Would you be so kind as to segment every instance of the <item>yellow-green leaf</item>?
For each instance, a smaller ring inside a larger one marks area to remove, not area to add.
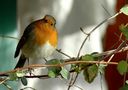
[[[94,53],[91,53],[92,58],[93,57],[95,61],[102,60],[103,57],[105,57],[97,52],[92,52]]]
[[[120,9],[120,10],[123,14],[128,15],[128,5],[125,5],[125,6]]]
[[[18,78],[16,74],[17,73],[10,73],[9,75],[9,79],[13,81],[13,80],[17,80]]]
[[[54,71],[50,70],[49,72],[48,70],[48,76],[52,78],[55,78],[56,77],[56,73]]]
[[[123,34],[126,38],[128,41],[128,25],[122,25],[124,24],[120,25],[120,29]]]
[[[92,55],[88,54],[87,54],[83,56],[82,55],[82,60],[85,61],[94,61],[94,59]]]
[[[61,69],[60,73],[64,79],[68,79],[69,77],[69,71],[63,67],[62,66],[62,71]]]
[[[86,69],[85,67],[83,74],[86,82],[87,81],[89,83],[90,83],[94,80],[97,75],[98,71],[98,66],[96,64],[92,64],[94,65],[88,66]]]
[[[48,76],[53,78],[60,74],[61,68],[62,67],[55,67],[51,66],[53,67],[48,67]],[[62,61],[55,59],[54,59],[47,61],[46,64],[51,65],[60,64],[61,62]]]
[[[81,57],[81,61],[94,61],[94,57],[90,54],[87,54]],[[84,68],[90,64],[88,63],[84,63],[80,64],[79,68]],[[81,70],[80,69],[80,71],[81,71]]]
[[[126,61],[123,60],[119,62],[117,66],[117,68],[118,72],[122,75],[126,73],[127,71],[128,65]]]

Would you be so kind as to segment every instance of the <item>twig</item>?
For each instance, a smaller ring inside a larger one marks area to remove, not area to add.
[[[109,63],[111,61],[115,54],[112,54],[110,58],[109,58],[107,62]]]
[[[72,57],[65,53],[60,50],[62,49],[57,49],[55,50],[67,57],[71,59]]]
[[[89,34],[85,34],[87,35],[83,42],[82,43],[79,50],[77,56],[77,60],[79,58],[81,51],[86,41],[90,35],[90,32]],[[81,29],[82,31],[82,28]]]
[[[4,35],[0,35],[0,37],[5,38],[9,38],[17,40],[20,40],[18,38],[11,36]]]
[[[101,4],[102,7],[109,16],[111,16],[111,15],[107,9],[105,8],[103,4]]]
[[[87,35],[81,45],[77,55],[77,58],[79,58],[81,51],[86,41],[91,34],[99,27],[106,22],[114,18],[123,12],[119,12],[117,13],[109,18],[108,18],[104,20],[91,30]],[[82,28],[81,27],[81,29],[82,29]]]
[[[102,81],[103,77],[101,71],[100,73],[100,80],[101,90],[103,90],[103,85]]]
[[[109,62],[110,62],[114,56],[116,52],[117,53],[120,49],[121,50],[124,45],[126,44],[126,40],[124,41],[119,45],[117,49],[116,49],[111,53],[110,54],[110,55],[107,55],[105,58],[109,56],[112,55],[111,56],[108,61]]]
[[[118,49],[115,49],[107,51],[104,52],[99,54],[95,54],[95,55],[100,56],[105,56],[115,53],[113,52],[118,53],[123,52],[128,50],[128,46],[124,46],[126,47],[121,47],[123,48],[118,51],[119,52],[114,52]]]
[[[68,86],[67,90],[71,90],[70,89],[72,85],[72,82],[74,78],[74,73],[76,72],[73,72],[71,76],[71,79]]]
[[[9,73],[13,73],[21,70],[27,70],[29,68],[33,68],[46,67],[60,67],[71,64],[78,64],[85,63],[98,64],[111,64],[116,65],[119,63],[117,62],[108,62],[110,63],[103,61],[104,62],[94,61],[68,61],[70,62],[66,62],[61,64],[53,64],[55,65],[51,64],[47,65],[49,64],[35,64],[24,67],[15,69],[16,70],[12,70],[5,72],[1,72],[0,75],[4,75]]]
[[[76,74],[74,80],[72,76],[72,82],[71,80],[67,90],[71,90],[70,89],[74,84],[76,81],[79,74],[77,72]]]
[[[19,90],[26,90],[30,89],[33,90],[37,90],[34,88],[30,87],[26,87]]]
[[[1,84],[5,83],[8,79],[9,78],[4,78],[6,79],[0,80],[0,84]]]
[[[81,90],[85,90],[80,87],[81,86],[74,85],[76,87],[80,89]]]
[[[79,29],[83,32],[83,33],[87,35],[84,40],[82,43],[78,52],[76,60],[79,60],[79,57],[82,49],[85,43],[90,36],[96,29],[109,20],[115,17],[121,13],[123,12],[119,12],[117,13],[109,18],[108,18],[104,20],[95,27],[94,26],[94,30],[93,28],[88,34],[86,34],[82,28]],[[75,82],[78,76],[78,72],[77,74],[73,82],[74,82]],[[71,85],[69,85],[68,90],[70,89]],[[73,85],[74,83],[71,84]],[[72,82],[71,80],[70,82]]]
[[[7,87],[8,89],[9,90],[14,90],[10,87],[12,86],[10,86],[4,82],[3,85]]]
[[[85,35],[88,35],[83,29],[81,26],[80,29]]]
[[[44,79],[48,79],[51,78],[47,75],[30,75],[32,76],[28,75],[25,75],[26,78],[35,78]],[[7,73],[5,74],[0,75],[1,76],[3,76],[8,77],[9,75]],[[70,70],[69,73],[71,74],[75,72],[75,70]],[[55,78],[58,78],[59,74],[58,76]],[[1,81],[4,79],[0,80]],[[1,78],[0,77],[0,79],[1,79]]]

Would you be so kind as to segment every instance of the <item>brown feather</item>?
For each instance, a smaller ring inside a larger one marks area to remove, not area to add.
[[[34,29],[34,23],[36,22],[34,22],[29,25],[28,26],[25,30],[22,37],[21,38],[16,48],[15,55],[14,56],[15,58],[19,55],[20,51],[20,50],[24,45],[28,39],[29,37],[30,32]]]

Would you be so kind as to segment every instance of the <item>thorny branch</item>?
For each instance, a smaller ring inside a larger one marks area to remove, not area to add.
[[[5,72],[0,72],[0,76],[7,75],[9,73],[11,73],[22,70],[25,70],[29,68],[33,68],[34,69],[44,67],[60,67],[71,64],[78,64],[85,63],[100,64],[109,64],[107,65],[111,64],[116,65],[119,63],[117,62],[106,62],[102,60],[100,61],[80,61],[82,60],[77,61],[76,58],[73,58],[69,59],[65,59],[65,62],[60,64],[53,64],[55,65],[51,64],[47,65],[49,64],[35,64],[20,68],[14,69],[16,70],[12,70]],[[114,52],[117,50],[115,49],[107,51],[106,51],[102,53],[94,54],[97,56],[105,56],[109,55],[113,53],[116,53]],[[117,51],[119,52],[115,52],[117,53],[123,52],[128,50],[128,46],[124,46],[126,47],[123,47],[119,50]],[[39,77],[41,77],[40,75]],[[47,75],[46,76],[47,78]]]
[[[86,35],[87,35],[81,45],[77,55],[77,60],[79,60],[79,57],[83,47],[85,43],[92,33],[99,27],[106,22],[114,18],[123,12],[120,12],[122,11],[119,12],[112,16],[104,20],[91,30],[88,34],[84,32],[84,31],[81,27],[80,30]],[[78,72],[76,76],[74,79],[74,81],[69,82],[72,83],[70,82],[75,82],[77,77],[78,77]],[[69,85],[68,90],[70,90],[71,85]],[[74,83],[71,84],[73,85]]]
[[[77,58],[78,57],[79,57],[82,49],[85,43],[92,33],[99,27],[106,22],[114,18],[123,12],[119,12],[117,13],[109,18],[108,18],[104,20],[91,30],[88,34],[86,32],[86,36],[87,35],[82,43],[78,52]],[[85,31],[81,28],[80,28],[82,32]]]
[[[53,64],[55,65],[51,64],[34,64],[20,68],[14,69],[16,70],[12,70],[5,72],[0,72],[0,76],[10,73],[17,72],[18,71],[25,70],[29,68],[33,68],[34,69],[44,67],[60,67],[71,64],[81,64],[85,63],[96,64],[111,64],[116,65],[119,63],[115,62],[108,62],[110,63],[103,61],[76,61],[75,59],[61,64]]]
[[[116,65],[119,63],[117,62],[106,62],[102,60],[100,61],[83,61],[79,60],[79,61],[75,58],[71,58],[69,59],[65,59],[65,62],[61,64],[53,64],[55,65],[51,64],[52,65],[48,64],[50,65],[42,64],[35,64],[27,66],[22,68],[17,68],[19,69],[12,70],[5,72],[0,72],[0,76],[8,76],[9,72],[10,73],[16,72],[22,70],[27,70],[29,68],[33,68],[34,69],[44,67],[60,67],[71,64],[80,64],[84,63],[99,64],[103,64],[107,65],[111,64]],[[123,52],[128,50],[128,46],[124,46],[126,47],[123,47],[119,49],[118,48],[118,52],[117,49],[110,50],[102,53],[98,53],[94,55],[99,56],[109,56],[107,55],[118,53]],[[28,75],[24,77],[29,78],[35,78],[46,79],[51,78],[47,75],[42,75],[28,76]],[[69,86],[68,89],[69,90],[70,90],[70,89],[74,84],[77,78],[76,77],[78,77],[78,74],[75,74],[75,79],[74,76],[71,81],[72,81]],[[70,73],[74,73],[76,71],[71,70]]]

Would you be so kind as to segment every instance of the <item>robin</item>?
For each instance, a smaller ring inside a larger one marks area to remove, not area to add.
[[[50,15],[46,15],[45,17],[44,15],[44,18],[33,22],[28,25],[25,30],[17,46],[14,57],[16,58],[19,54],[21,50],[21,54],[18,62],[15,68],[19,68],[24,66],[26,59],[30,59],[31,58],[37,60],[35,59],[40,59],[45,58],[51,55],[56,48],[57,47],[58,37],[57,31],[55,26],[56,22],[55,18]]]

